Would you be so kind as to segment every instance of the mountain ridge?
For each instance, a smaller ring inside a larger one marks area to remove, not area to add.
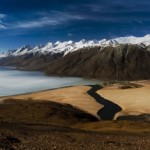
[[[37,54],[37,53],[46,55],[50,53],[52,54],[61,53],[64,55],[66,55],[71,52],[78,50],[82,48],[89,47],[101,46],[103,48],[109,46],[115,47],[121,44],[138,45],[142,47],[145,47],[150,46],[150,34],[148,34],[143,37],[139,37],[131,36],[115,38],[107,40],[105,39],[99,40],[87,40],[83,39],[78,42],[76,42],[70,41],[72,40],[62,42],[58,41],[54,43],[50,42],[44,45],[38,45],[34,46],[26,45],[20,48],[14,50],[6,51],[1,54],[0,53],[0,58],[7,57],[12,57],[21,56],[27,54]]]

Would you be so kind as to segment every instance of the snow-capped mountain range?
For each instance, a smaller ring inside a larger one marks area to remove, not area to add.
[[[142,47],[145,46],[145,47],[150,45],[150,34],[147,35],[143,37],[127,36],[129,37],[121,37],[108,40],[104,39],[100,40],[101,41],[96,40],[92,40],[88,41],[84,40],[84,39],[78,42],[68,41],[62,42],[58,41],[55,43],[48,42],[47,44],[43,45],[35,46],[31,46],[27,45],[15,50],[10,50],[6,51],[1,54],[0,53],[0,58],[2,58],[12,56],[12,57],[19,56],[27,54],[37,54],[35,53],[44,54],[54,54],[61,53],[64,55],[82,48],[89,47],[93,47],[98,46],[105,47],[110,46],[115,47],[121,44],[127,44],[131,45],[134,44],[142,46]]]

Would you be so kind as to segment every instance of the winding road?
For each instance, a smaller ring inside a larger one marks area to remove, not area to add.
[[[102,97],[98,94],[96,92],[102,88],[102,86],[98,85],[89,85],[92,87],[87,93],[92,97],[99,103],[103,105],[104,107],[97,112],[99,113],[97,113],[102,120],[113,120],[116,113],[120,112],[122,109],[120,106]]]

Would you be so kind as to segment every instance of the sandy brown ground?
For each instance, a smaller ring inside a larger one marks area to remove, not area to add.
[[[145,80],[147,81],[138,81],[132,82],[142,86],[143,87],[135,88],[120,89],[118,84],[111,85],[97,91],[97,93],[106,99],[115,103],[120,106],[123,110],[117,114],[116,113],[116,118],[121,115],[137,115],[145,113],[146,114],[150,114],[150,80]],[[47,100],[62,103],[71,104],[71,105],[87,112],[99,118],[97,114],[98,110],[100,110],[104,106],[99,103],[92,97],[87,94],[87,91],[91,89],[91,87],[89,86],[77,86],[73,87],[69,87],[60,89],[37,92],[29,94],[15,96],[11,96],[11,98],[17,99],[21,99],[25,100],[29,99],[36,100]],[[6,98],[2,98],[4,99],[8,98],[7,96]],[[1,101],[3,99],[1,98],[0,98]]]
[[[99,94],[103,97],[117,104],[123,109],[122,112],[117,114],[116,117],[119,115],[133,115],[146,114],[150,114],[150,81],[146,80],[148,81],[139,81],[131,82],[140,85],[142,85],[142,87],[136,88],[132,88],[122,89],[121,90],[120,85],[116,84],[106,87],[102,89],[97,92]]]
[[[62,103],[71,104],[71,105],[91,114],[99,118],[98,114],[97,116],[97,111],[103,107],[102,105],[97,102],[96,101],[96,100],[87,94],[87,91],[91,89],[91,87],[89,86],[74,86],[76,87],[60,88],[62,89],[51,90],[39,92],[28,94],[16,96],[13,96],[4,98],[0,98],[1,101],[8,98],[19,99],[28,100],[26,99],[39,100],[45,100],[57,102]]]
[[[145,80],[147,81],[137,81],[131,82],[138,85],[142,85],[142,87],[136,88],[131,88],[123,89],[119,88],[121,84],[117,84],[111,85],[97,91],[97,93],[106,99],[115,103],[122,108],[122,111],[116,114],[115,117],[116,119],[118,116],[146,114],[150,114],[150,80]],[[15,96],[11,96],[10,98],[27,100],[29,99],[36,100],[46,100],[61,103],[71,104],[71,105],[91,114],[99,118],[98,114],[97,116],[98,109],[99,111],[102,107],[103,109],[103,105],[97,102],[94,98],[87,94],[87,92],[92,88],[89,86],[77,86],[73,87],[70,87],[52,90],[50,90],[28,94]],[[3,97],[5,98],[0,98],[1,101],[8,98],[10,97]]]

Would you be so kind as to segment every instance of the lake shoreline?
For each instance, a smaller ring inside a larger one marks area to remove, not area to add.
[[[2,67],[4,68],[0,68],[0,89],[1,87],[0,93],[1,97],[11,95],[9,96],[14,95],[30,93],[40,91],[52,89],[56,89],[58,88],[71,86],[78,85],[86,85],[99,83],[102,81],[89,79],[70,77],[52,77],[44,75],[44,73],[43,72],[35,71],[20,71],[15,68],[15,70],[13,67],[13,69],[9,67]]]

